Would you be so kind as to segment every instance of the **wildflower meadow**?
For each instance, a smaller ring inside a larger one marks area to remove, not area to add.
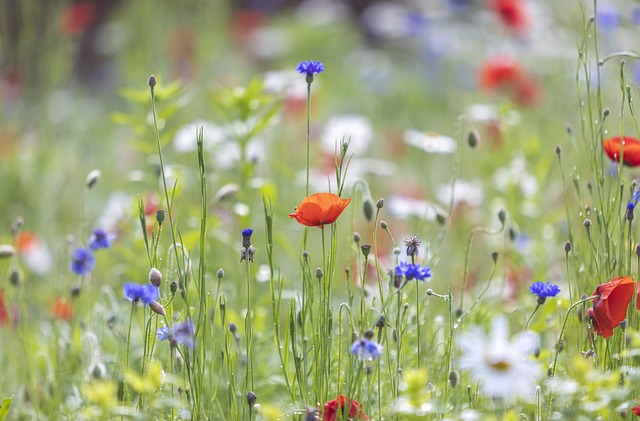
[[[640,90],[640,2],[629,0],[224,1],[25,0],[0,2],[0,297],[0,421],[7,420],[612,420],[640,418],[640,230],[634,214],[640,200],[640,117],[635,113]]]

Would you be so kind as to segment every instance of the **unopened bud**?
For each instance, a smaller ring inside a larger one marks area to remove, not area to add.
[[[384,220],[380,222],[380,227],[384,230],[386,230],[388,227],[388,223]]]
[[[178,286],[178,285],[176,281],[172,281],[170,284],[170,292],[173,294],[175,294],[177,290]]]
[[[91,189],[95,186],[99,179],[101,175],[101,171],[97,169],[95,169],[90,172],[87,176],[86,181],[86,188]]]
[[[316,278],[321,279],[324,275],[323,270],[321,268],[317,268],[315,272],[315,274]]]
[[[4,244],[0,245],[0,259],[13,257],[16,251],[15,248],[11,245],[7,244]]]
[[[225,274],[223,269],[221,268],[219,268],[217,272],[217,277],[218,279],[222,279],[223,278]]]
[[[247,402],[249,406],[253,406],[256,402],[257,401],[257,397],[255,393],[251,391],[250,390],[247,394]]]
[[[467,142],[470,147],[473,148],[477,147],[477,146],[479,142],[479,134],[475,129],[471,129],[467,136]]]
[[[454,370],[450,372],[448,378],[450,384],[452,388],[455,388],[457,384],[458,380],[458,373]]]
[[[373,217],[373,205],[371,200],[370,199],[366,199],[363,203],[363,210],[365,217],[367,221],[371,221]]]
[[[150,272],[149,273],[149,282],[156,287],[160,287],[162,279],[162,275],[160,271],[156,268],[151,268]]]
[[[377,209],[382,209],[384,206],[385,201],[383,200],[385,199],[381,198],[376,202],[376,205]]]
[[[610,114],[610,110],[609,108],[605,108],[603,111],[603,117],[607,118]]]
[[[9,274],[9,278],[10,282],[13,286],[17,286],[19,284],[20,280],[20,274],[17,269],[11,268]]]
[[[148,79],[148,83],[149,87],[153,89],[156,85],[157,83],[156,77],[154,75],[150,75]]]
[[[585,226],[588,230],[592,224],[592,221],[589,219],[585,219],[583,223],[584,227]]]
[[[150,309],[154,312],[159,315],[164,316],[166,315],[164,307],[162,305],[155,301],[151,301],[149,304]]]
[[[572,245],[570,241],[567,241],[564,246],[564,249],[566,253],[569,253],[572,249]]]
[[[558,144],[555,148],[555,153],[558,155],[560,155],[562,151],[561,147]]]
[[[156,211],[156,221],[158,222],[161,226],[165,219],[165,211],[162,209],[160,209]]]
[[[361,239],[361,237],[359,233],[355,232],[353,235],[353,238],[354,242],[359,243]]]
[[[501,223],[504,224],[506,220],[506,212],[504,209],[500,209],[498,212],[498,217]]]
[[[365,339],[370,340],[373,338],[374,334],[375,333],[371,330],[366,330],[368,331],[365,331],[364,335],[363,335]]]
[[[496,251],[495,251],[491,253],[491,256],[494,263],[496,263],[499,255],[500,254]]]
[[[231,322],[229,325],[229,331],[234,334],[237,332],[237,325],[235,323]]]

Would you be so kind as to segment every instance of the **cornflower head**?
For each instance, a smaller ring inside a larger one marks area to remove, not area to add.
[[[306,80],[308,84],[312,83],[314,79],[314,75],[324,72],[324,63],[317,61],[311,60],[309,61],[305,61],[299,62],[296,68],[296,71],[301,74],[306,75]]]
[[[99,228],[94,230],[90,238],[89,243],[89,249],[94,251],[100,249],[105,249],[110,247],[117,236],[113,233],[109,233],[102,229]]]
[[[404,241],[406,248],[406,252],[407,256],[414,257],[418,255],[418,247],[420,246],[421,242],[420,238],[418,236],[414,236],[412,237],[404,240]]]
[[[74,252],[72,256],[71,269],[75,274],[80,275],[84,275],[90,273],[95,267],[95,257],[91,249],[81,248],[77,248]]]
[[[136,303],[140,301],[145,305],[157,300],[159,296],[158,288],[150,284],[145,284],[143,285],[135,283],[125,283],[123,286],[123,294],[125,298],[133,303]]]
[[[416,280],[425,281],[426,279],[431,277],[431,269],[427,266],[423,266],[419,264],[413,264],[402,262],[395,268],[395,276],[403,276],[407,281],[415,279]]]
[[[249,228],[242,231],[242,237],[243,237],[241,253],[240,262],[247,260],[250,262],[254,262],[254,255],[256,251],[251,242],[251,236],[254,230]]]
[[[182,344],[188,348],[193,349],[194,347],[194,328],[193,323],[189,320],[184,321],[186,322],[176,324],[175,326],[171,327],[166,326],[158,328],[156,333],[158,340],[169,340],[171,346],[175,346],[178,344]]]
[[[553,297],[561,292],[560,288],[555,284],[548,282],[545,283],[541,282],[534,282],[530,287],[530,292],[538,297],[538,305],[543,305],[547,298]]]
[[[366,333],[364,338],[357,339],[352,345],[350,351],[353,355],[357,356],[360,360],[365,361],[371,361],[381,356],[383,350],[383,346],[370,339]]]

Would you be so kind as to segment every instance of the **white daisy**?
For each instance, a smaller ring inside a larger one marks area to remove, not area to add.
[[[451,196],[453,194],[454,205],[464,203],[473,206],[480,206],[483,201],[483,190],[482,183],[477,180],[468,181],[466,180],[456,180],[452,189],[450,184],[444,184],[438,187],[436,192],[436,196],[439,201],[444,204],[450,204]]]
[[[404,141],[408,144],[429,153],[447,154],[452,153],[456,150],[456,142],[453,138],[433,132],[421,132],[414,129],[409,129],[404,131]]]
[[[461,369],[468,370],[473,378],[479,382],[482,393],[490,397],[511,400],[518,397],[532,399],[535,395],[535,390],[541,371],[540,366],[527,357],[534,353],[538,345],[538,339],[536,334],[532,332],[525,332],[518,335],[510,342],[508,338],[508,326],[506,318],[501,316],[493,319],[491,331],[488,338],[481,329],[475,328],[461,335],[459,345],[463,354],[460,358],[459,365]]]

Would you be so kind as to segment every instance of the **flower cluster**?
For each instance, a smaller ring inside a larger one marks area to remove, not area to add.
[[[72,272],[78,275],[85,275],[90,273],[95,267],[95,258],[94,251],[101,249],[105,249],[110,247],[115,239],[115,234],[109,233],[99,228],[94,230],[89,240],[89,246],[86,248],[78,248],[73,252],[71,262],[71,268]]]
[[[561,292],[560,288],[556,285],[549,282],[544,283],[542,282],[534,282],[530,287],[530,292],[538,297],[538,304],[542,305],[547,299],[555,296]]]
[[[427,266],[422,266],[419,264],[413,264],[402,262],[397,266],[395,268],[395,276],[403,276],[407,281],[415,279],[416,280],[425,281],[426,279],[431,277],[431,269]]]
[[[194,328],[193,324],[190,320],[186,320],[185,322],[177,324],[171,328],[166,326],[158,328],[156,335],[159,340],[169,340],[171,345],[174,346],[179,343],[191,349],[194,347]]]

